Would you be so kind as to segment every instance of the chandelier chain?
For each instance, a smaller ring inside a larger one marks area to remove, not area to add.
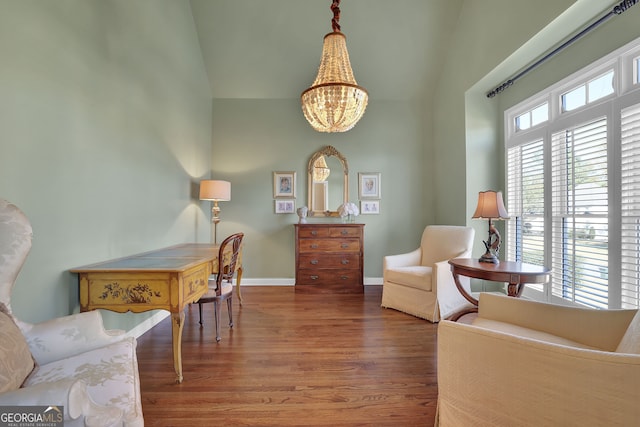
[[[333,17],[331,23],[332,21],[332,28],[334,32],[340,32],[341,28],[339,24],[340,14],[340,7],[339,9],[340,0],[333,0],[332,4],[330,8],[332,11],[334,16]]]

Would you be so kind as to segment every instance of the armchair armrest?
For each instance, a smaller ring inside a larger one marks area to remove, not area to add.
[[[384,257],[383,262],[383,271],[387,269],[394,268],[421,265],[421,258],[422,252],[421,247],[413,251],[406,253],[395,255],[389,255]]]
[[[100,405],[91,399],[87,391],[87,387],[84,381],[71,379],[37,384],[0,394],[0,405],[13,405],[64,406],[63,420],[75,420],[79,418],[84,421],[81,425],[94,426],[112,426],[121,421],[123,415],[121,409],[113,406],[109,407]]]
[[[574,348],[530,339],[449,321],[442,321],[438,328],[438,417],[440,426],[490,425],[494,426],[543,425],[591,426],[634,425],[640,418],[640,356]]]
[[[479,318],[487,319],[511,324],[547,333],[607,351],[615,351],[637,310],[597,310],[588,308],[572,307],[539,302],[493,294],[481,293],[479,301]]]
[[[31,352],[38,364],[44,364],[107,345],[120,339],[124,332],[120,330],[105,330],[101,314],[97,311],[90,311],[53,319],[33,325],[20,325]]]
[[[455,283],[448,260],[434,263],[432,274],[432,286],[437,295],[440,317],[444,319],[465,308],[469,308],[474,307],[458,290]],[[459,278],[461,284],[470,295],[470,287],[470,279],[461,275]],[[464,252],[452,258],[469,256],[469,251]]]

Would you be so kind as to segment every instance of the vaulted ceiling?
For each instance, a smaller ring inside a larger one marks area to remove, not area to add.
[[[311,85],[317,73],[324,35],[331,32],[331,0],[191,0],[192,11],[211,88],[213,98],[280,99],[298,98],[301,92]],[[462,0],[343,0],[340,5],[340,24],[347,39],[347,45],[354,74],[358,84],[367,88],[371,99],[418,99],[430,94],[438,78],[451,35],[455,28]]]

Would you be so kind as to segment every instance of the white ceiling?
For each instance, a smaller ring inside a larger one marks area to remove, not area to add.
[[[331,0],[191,0],[192,10],[211,87],[213,98],[281,99],[299,98],[301,92],[311,85],[317,73],[324,35],[331,32]],[[438,77],[450,37],[456,26],[462,0],[343,0],[340,5],[341,13],[340,24],[346,37],[352,66],[357,83],[366,88],[373,99],[407,99],[422,98],[431,92]]]

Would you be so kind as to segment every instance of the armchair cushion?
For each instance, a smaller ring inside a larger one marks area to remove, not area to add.
[[[35,368],[34,360],[24,337],[12,318],[3,310],[4,306],[0,302],[0,393],[18,389]]]
[[[529,338],[540,341],[578,348],[598,350],[598,348],[590,346],[555,335],[545,332],[527,328],[513,324],[485,319],[481,318],[477,318],[471,323],[476,326],[517,336]]]
[[[431,279],[432,273],[432,267],[418,266],[410,266],[408,267],[397,267],[386,271],[388,281],[397,283],[401,283],[405,286],[426,291],[431,291],[432,287],[432,283]]]
[[[139,398],[138,370],[136,355],[136,340],[131,337],[113,343],[107,346],[85,352],[43,365],[27,379],[25,385],[27,389],[35,385],[47,383],[53,383],[64,380],[82,380],[87,386],[87,390],[92,399],[103,404],[119,408],[124,414],[125,426],[142,424],[142,410]]]

